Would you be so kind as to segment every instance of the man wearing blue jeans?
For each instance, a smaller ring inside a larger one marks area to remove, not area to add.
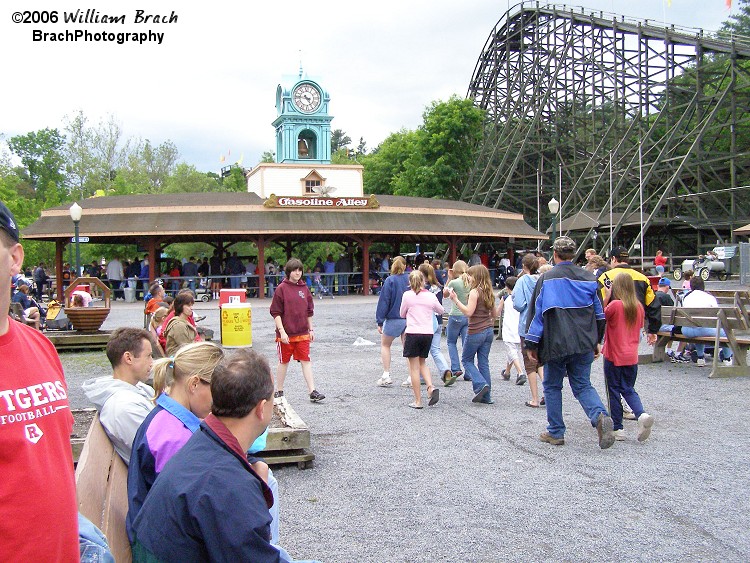
[[[698,276],[694,276],[690,280],[691,291],[684,297],[683,306],[687,308],[718,308],[718,303],[715,297],[705,291],[705,281]],[[703,337],[715,337],[717,333],[716,329],[711,327],[697,327],[685,326],[681,328],[683,335],[690,338]],[[704,355],[706,345],[703,343],[695,343],[695,349],[697,357],[696,364],[701,367],[706,366]],[[722,346],[719,351],[713,353],[719,353],[722,361],[731,363],[732,353],[728,347]],[[726,338],[726,332],[721,329],[719,335]]]
[[[539,277],[530,302],[525,342],[530,354],[545,366],[544,389],[548,422],[547,431],[540,435],[541,441],[554,445],[563,445],[565,429],[562,413],[562,390],[563,378],[567,375],[574,395],[581,405],[593,426],[597,428],[600,449],[606,449],[612,446],[615,440],[612,421],[597,392],[590,383],[591,365],[595,357],[599,357],[605,326],[605,318],[602,304],[597,295],[597,281],[593,274],[571,263],[576,250],[575,242],[567,236],[556,239],[553,246],[555,267]]]

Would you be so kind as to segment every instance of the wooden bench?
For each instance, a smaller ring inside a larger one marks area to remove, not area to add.
[[[747,311],[735,306],[707,308],[661,307],[662,325],[673,325],[677,327],[704,327],[716,329],[716,336],[702,337],[689,337],[681,334],[659,331],[653,353],[653,362],[667,361],[666,346],[670,341],[707,344],[715,347],[709,378],[750,375],[750,368],[747,363],[747,352],[750,347],[750,336],[737,333],[750,330]],[[733,354],[733,366],[725,366],[719,360],[719,349],[722,344],[730,348]],[[719,336],[721,328],[725,331],[726,337]]]
[[[77,464],[76,477],[78,504],[79,511],[98,527],[106,536],[112,553],[117,563],[132,561],[130,546],[126,531],[125,520],[128,508],[127,485],[127,467],[115,450],[101,423],[97,414],[92,422]]]

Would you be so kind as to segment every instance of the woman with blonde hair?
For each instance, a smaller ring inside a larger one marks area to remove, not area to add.
[[[153,338],[152,346],[155,357],[163,357],[167,354],[159,342],[159,338],[163,328],[162,324],[170,311],[165,307],[160,307],[153,313],[149,327],[149,331]]]
[[[377,382],[377,386],[386,387],[391,386],[393,382],[390,376],[391,358],[391,345],[396,338],[400,337],[403,344],[406,325],[406,320],[400,317],[400,309],[403,295],[409,288],[409,276],[405,273],[406,261],[402,256],[397,256],[392,261],[389,275],[383,285],[379,297],[376,310],[376,320],[381,338],[381,360],[383,367],[383,373]],[[410,379],[406,378],[405,385],[410,385]]]
[[[446,386],[452,385],[458,377],[462,375],[460,358],[457,348],[457,341],[460,336],[463,350],[466,341],[468,326],[468,319],[458,307],[453,305],[449,313],[446,333],[448,350],[452,375],[445,382]],[[465,261],[458,259],[448,271],[450,279],[446,285],[443,293],[445,297],[450,297],[450,291],[454,292],[459,300],[463,305],[467,304],[471,282],[467,273],[468,267]],[[464,378],[469,380],[465,374]]]
[[[155,394],[154,401],[156,406],[142,423],[134,439],[128,471],[128,486],[129,508],[127,518],[127,528],[130,535],[134,520],[156,478],[168,460],[181,449],[200,425],[200,421],[210,413],[212,401],[210,385],[214,368],[224,356],[222,349],[211,342],[199,342],[186,345],[178,350],[174,357],[161,358],[153,362],[152,370]]]
[[[471,377],[474,394],[472,402],[490,404],[494,403],[491,397],[491,374],[489,364],[489,355],[494,337],[493,327],[495,318],[500,314],[495,304],[495,297],[492,290],[491,279],[487,268],[482,264],[469,267],[467,272],[471,282],[471,288],[466,306],[459,300],[455,291],[450,291],[450,296],[454,303],[468,318],[468,332],[462,352],[462,362],[466,372]],[[476,357],[477,364],[473,363]]]
[[[435,314],[443,315],[443,308],[434,294],[424,288],[425,278],[420,270],[414,270],[409,275],[410,290],[404,293],[400,309],[400,316],[406,320],[405,338],[403,352],[403,356],[408,359],[411,385],[416,400],[408,406],[415,409],[422,409],[420,382],[420,374],[426,383],[429,401],[427,405],[432,406],[439,401],[439,390],[433,386],[429,369],[426,364],[426,359],[431,349],[434,333],[433,325]]]
[[[443,319],[442,314],[435,314],[433,325],[433,337],[430,349],[430,354],[436,366],[438,373],[442,375],[442,381],[447,386],[455,381],[450,368],[441,350],[442,328],[442,321]],[[434,294],[440,304],[443,305],[443,296],[442,287],[437,278],[434,267],[430,264],[426,262],[419,266],[418,270],[421,272],[425,280],[425,284],[424,288]]]

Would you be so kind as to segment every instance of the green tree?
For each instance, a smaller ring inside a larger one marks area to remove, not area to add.
[[[334,129],[331,134],[331,152],[332,154],[339,150],[344,148],[351,143],[351,139],[343,130],[339,129]]]
[[[358,145],[356,149],[356,153],[359,155],[364,155],[367,153],[366,142],[365,142],[363,137],[360,137],[360,139]]]
[[[67,141],[64,152],[66,160],[66,170],[68,178],[68,183],[71,189],[71,195],[75,198],[85,198],[94,194],[89,185],[91,176],[97,169],[92,149],[93,143],[93,135],[91,129],[87,127],[87,119],[80,109],[72,118],[65,116],[66,122],[65,128]]]
[[[205,173],[199,171],[192,165],[181,163],[176,166],[173,174],[167,176],[160,192],[165,193],[209,192],[220,190],[221,183]]]
[[[472,100],[459,98],[455,96],[446,102],[433,102],[424,113],[424,124],[417,130],[415,149],[404,163],[404,170],[394,181],[394,194],[398,195],[436,198],[459,199],[462,182],[473,164],[475,151],[482,137],[483,110],[475,107]]]
[[[729,17],[729,18],[722,26],[721,31],[734,34],[746,36],[750,35],[750,0],[739,0],[737,7],[737,12]]]
[[[275,162],[275,152],[270,150],[268,150],[263,152],[260,162],[263,163],[271,163]]]
[[[363,178],[364,190],[366,194],[394,194],[394,181],[404,171],[404,164],[409,157],[416,149],[416,132],[403,129],[401,131],[390,134],[371,154],[363,156],[360,160],[364,166]]]
[[[20,158],[32,187],[38,200],[44,200],[46,191],[52,182],[55,186],[64,187],[64,165],[65,161],[62,151],[65,144],[65,137],[56,129],[46,128],[38,131],[12,137],[7,141],[11,151]]]
[[[223,190],[233,192],[247,192],[247,181],[245,176],[246,170],[240,166],[233,166],[230,170],[230,174],[220,179],[220,183]]]

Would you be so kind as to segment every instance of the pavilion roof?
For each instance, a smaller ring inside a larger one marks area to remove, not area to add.
[[[548,238],[526,223],[521,214],[484,207],[466,202],[398,196],[376,195],[380,207],[351,209],[287,208],[264,207],[264,200],[254,193],[216,193],[212,192],[94,197],[79,202],[84,211],[80,224],[80,236],[89,238],[90,242],[111,243],[135,243],[154,236],[164,245],[176,242],[206,242],[236,240],[251,240],[260,236],[277,240],[310,241],[339,241],[348,237],[369,236],[372,241],[394,242],[444,242],[450,237],[457,237],[466,242],[490,242],[509,238],[542,240]],[[74,229],[67,205],[44,210],[40,218],[21,232],[24,239],[50,241],[70,238]]]

